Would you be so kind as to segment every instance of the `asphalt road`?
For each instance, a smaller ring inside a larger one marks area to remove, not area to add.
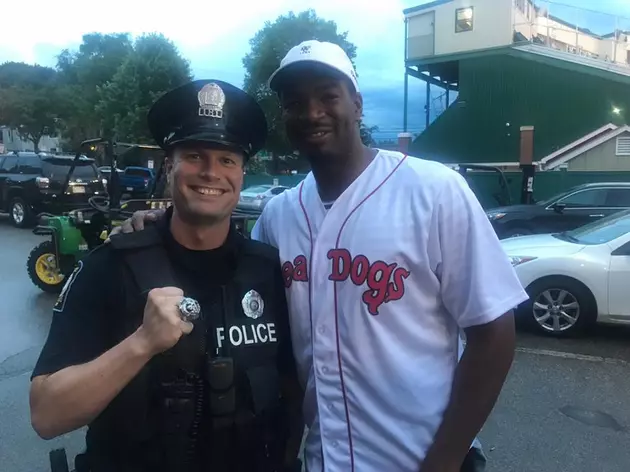
[[[490,461],[487,472],[629,472],[630,465],[630,329],[600,327],[590,338],[575,340],[555,340],[519,332],[518,352],[506,386],[494,411],[480,437]],[[0,470],[8,472],[44,472],[48,470],[48,451],[61,446],[68,448],[69,456],[73,456],[83,448],[83,432],[79,431],[51,441],[40,440],[31,428],[28,403],[29,376],[47,334],[55,297],[41,293],[28,279],[25,264],[28,253],[42,238],[34,235],[28,230],[19,230],[10,226],[6,218],[0,217]]]

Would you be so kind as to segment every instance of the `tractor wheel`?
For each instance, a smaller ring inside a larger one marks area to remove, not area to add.
[[[55,247],[51,241],[44,241],[34,248],[29,255],[27,263],[27,271],[32,282],[42,290],[49,293],[60,293],[64,285],[65,275],[61,273],[57,259]]]

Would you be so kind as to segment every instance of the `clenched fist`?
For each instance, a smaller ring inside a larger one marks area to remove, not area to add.
[[[193,328],[193,323],[182,321],[177,304],[185,297],[181,289],[173,287],[165,287],[151,290],[148,294],[147,302],[145,306],[142,326],[138,329],[138,333],[148,353],[153,356],[169,349],[175,345],[184,334],[189,334]]]

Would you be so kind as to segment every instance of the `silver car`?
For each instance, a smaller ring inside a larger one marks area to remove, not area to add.
[[[238,209],[247,210],[257,210],[261,211],[268,202],[275,196],[280,194],[291,187],[277,185],[265,184],[263,185],[257,185],[246,188],[241,191],[239,202],[237,206]]]

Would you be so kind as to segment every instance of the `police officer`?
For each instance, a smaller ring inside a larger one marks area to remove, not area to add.
[[[95,249],[77,265],[56,302],[50,333],[31,377],[31,425],[42,438],[49,439],[87,425],[86,450],[75,461],[77,472],[276,471],[293,469],[304,427],[300,419],[301,398],[294,364],[285,295],[276,249],[240,236],[229,219],[242,187],[244,163],[263,146],[267,135],[267,122],[258,104],[240,89],[219,80],[198,80],[179,87],[159,98],[147,115],[152,136],[167,153],[167,183],[174,203],[162,220],[144,231],[113,236],[110,243]]]

